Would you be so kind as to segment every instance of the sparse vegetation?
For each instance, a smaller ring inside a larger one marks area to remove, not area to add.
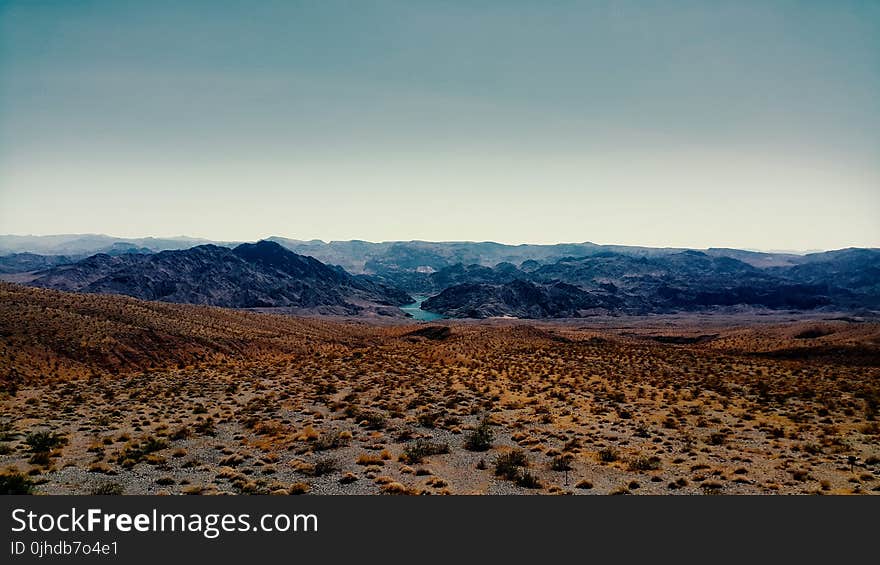
[[[661,465],[661,461],[659,457],[655,456],[640,456],[629,461],[628,468],[631,471],[651,471],[660,469]]]
[[[552,460],[550,466],[551,470],[556,471],[563,472],[572,470],[572,464],[573,457],[567,454],[563,455],[555,456]]]
[[[357,458],[356,463],[359,465],[366,466],[375,465],[380,466],[384,465],[384,459],[378,455],[366,454],[362,454]]]
[[[519,487],[530,489],[538,489],[542,488],[540,481],[532,474],[528,471],[524,469],[520,469],[514,480]]]
[[[289,494],[293,495],[297,495],[304,494],[311,490],[310,484],[303,482],[298,482],[293,484],[292,484],[288,490]]]
[[[433,455],[449,453],[449,444],[441,442],[434,442],[421,439],[406,446],[400,460],[408,464],[416,464],[422,462],[424,459]]]
[[[321,458],[316,460],[312,466],[308,470],[307,474],[316,477],[318,477],[332,473],[337,470],[338,465],[336,461],[330,458]]]
[[[0,392],[0,467],[18,469],[3,475],[3,490],[84,494],[118,485],[127,494],[166,492],[174,494],[291,494],[297,492],[393,493],[506,492],[520,488],[542,489],[542,493],[863,493],[877,492],[880,377],[877,323],[836,321],[745,325],[733,331],[713,329],[712,340],[692,340],[705,330],[678,320],[654,329],[632,323],[624,332],[612,319],[579,322],[451,324],[440,340],[412,334],[413,326],[338,322],[137,301],[116,296],[74,295],[0,284],[0,380],[12,373],[16,393]],[[72,467],[73,473],[89,471],[86,482],[61,481],[59,471]],[[796,338],[814,326],[826,333],[820,338]]]
[[[348,444],[348,438],[339,432],[328,432],[318,437],[312,444],[312,449],[315,451],[327,451],[337,449]]]
[[[13,471],[0,474],[0,495],[28,495],[33,494],[34,485],[30,478],[21,473]]]
[[[480,452],[489,450],[492,446],[494,435],[489,420],[484,418],[480,423],[468,436],[464,445],[466,450]]]
[[[33,453],[43,453],[48,452],[57,447],[63,444],[65,440],[63,436],[59,434],[47,431],[30,432],[26,437],[25,442]]]
[[[527,457],[523,451],[517,449],[498,456],[495,461],[494,468],[495,475],[511,480],[516,480],[519,474],[520,468],[528,465]]]
[[[113,495],[123,495],[125,490],[121,484],[113,482],[104,482],[90,489],[89,494],[102,496]]]

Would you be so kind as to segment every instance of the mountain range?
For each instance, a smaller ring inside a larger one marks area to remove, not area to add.
[[[546,266],[501,264],[492,269],[476,265],[447,268],[430,275],[445,290],[423,302],[423,308],[449,316],[479,318],[492,316],[535,317],[577,317],[600,313],[623,313],[638,314],[695,311],[742,306],[772,309],[808,310],[819,308],[851,310],[880,308],[880,250],[852,249],[808,256],[803,264],[760,268],[731,257],[720,257],[693,250],[650,257],[637,257],[608,252],[586,257],[565,258]]]
[[[655,256],[685,251],[685,248],[661,248],[597,244],[590,242],[550,244],[528,244],[512,245],[493,242],[450,242],[408,241],[373,242],[359,240],[343,241],[301,240],[273,236],[265,238],[299,254],[311,256],[325,263],[340,266],[354,274],[369,274],[378,275],[409,272],[428,274],[445,267],[475,264],[492,267],[502,262],[517,264],[530,260],[542,263],[552,262],[567,257],[583,257],[605,252],[612,252],[635,256]],[[113,255],[132,251],[149,252],[187,249],[198,245],[209,244],[230,247],[247,242],[211,240],[182,236],[163,238],[148,237],[138,238],[122,238],[100,234],[68,234],[41,236],[0,235],[0,257],[20,253],[30,253],[44,255],[63,255],[79,259],[100,253]],[[733,257],[758,267],[784,266],[798,263],[804,256],[792,253],[767,253],[735,249],[714,248],[702,250],[709,255]]]
[[[0,256],[22,253],[31,253],[45,255],[60,255],[77,256],[81,258],[100,253],[114,254],[134,249],[155,252],[169,250],[186,249],[197,245],[223,243],[199,238],[180,236],[165,238],[148,237],[138,238],[122,238],[101,234],[60,234],[56,235],[0,235]]]
[[[293,312],[351,315],[373,314],[403,316],[397,307],[412,302],[411,294],[429,296],[421,308],[450,317],[484,317],[555,318],[624,313],[639,314],[738,308],[857,311],[880,309],[880,250],[856,248],[802,255],[716,248],[702,250],[598,245],[591,243],[544,245],[507,245],[490,242],[341,242],[305,241],[274,237],[260,242],[222,245],[185,238],[123,239],[101,236],[0,236],[0,252],[15,250],[0,257],[0,279],[68,291],[123,294],[149,300],[243,308],[286,308]],[[101,252],[86,255],[91,248]]]
[[[125,295],[147,300],[241,308],[287,308],[315,313],[349,315],[370,312],[391,315],[398,313],[397,306],[412,302],[412,298],[406,293],[365,276],[353,276],[340,268],[326,265],[315,259],[296,254],[273,242],[261,241],[254,244],[241,244],[232,249],[210,244],[152,254],[131,253],[120,255],[97,254],[72,264],[58,266],[34,273],[28,285],[68,291]]]

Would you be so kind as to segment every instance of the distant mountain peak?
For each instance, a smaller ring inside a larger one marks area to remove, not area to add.
[[[275,258],[285,257],[288,255],[298,255],[276,242],[268,240],[260,240],[255,243],[242,243],[233,248],[233,252],[241,256]]]

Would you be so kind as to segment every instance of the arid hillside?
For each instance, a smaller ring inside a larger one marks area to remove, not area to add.
[[[21,377],[48,380],[98,372],[115,372],[215,362],[223,360],[262,359],[338,348],[350,344],[361,344],[370,333],[362,326],[326,323],[314,318],[298,318],[260,314],[239,310],[143,301],[121,296],[70,293],[32,288],[0,282],[0,363],[6,375],[11,371]]]
[[[613,494],[880,493],[880,324],[857,320],[743,321],[597,319],[592,323],[459,322],[439,324],[362,323],[296,318],[210,308],[153,303],[112,296],[71,294],[6,285],[0,286],[0,374],[5,379],[0,397],[0,488],[3,492],[169,494]]]

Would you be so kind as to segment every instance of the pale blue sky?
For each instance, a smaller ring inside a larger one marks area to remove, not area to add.
[[[392,240],[409,239],[526,242],[590,241],[627,244],[801,249],[880,245],[880,1],[485,2],[352,2],[0,1],[0,233],[100,232],[125,236],[185,234],[223,240],[255,239],[273,234],[296,238]]]

